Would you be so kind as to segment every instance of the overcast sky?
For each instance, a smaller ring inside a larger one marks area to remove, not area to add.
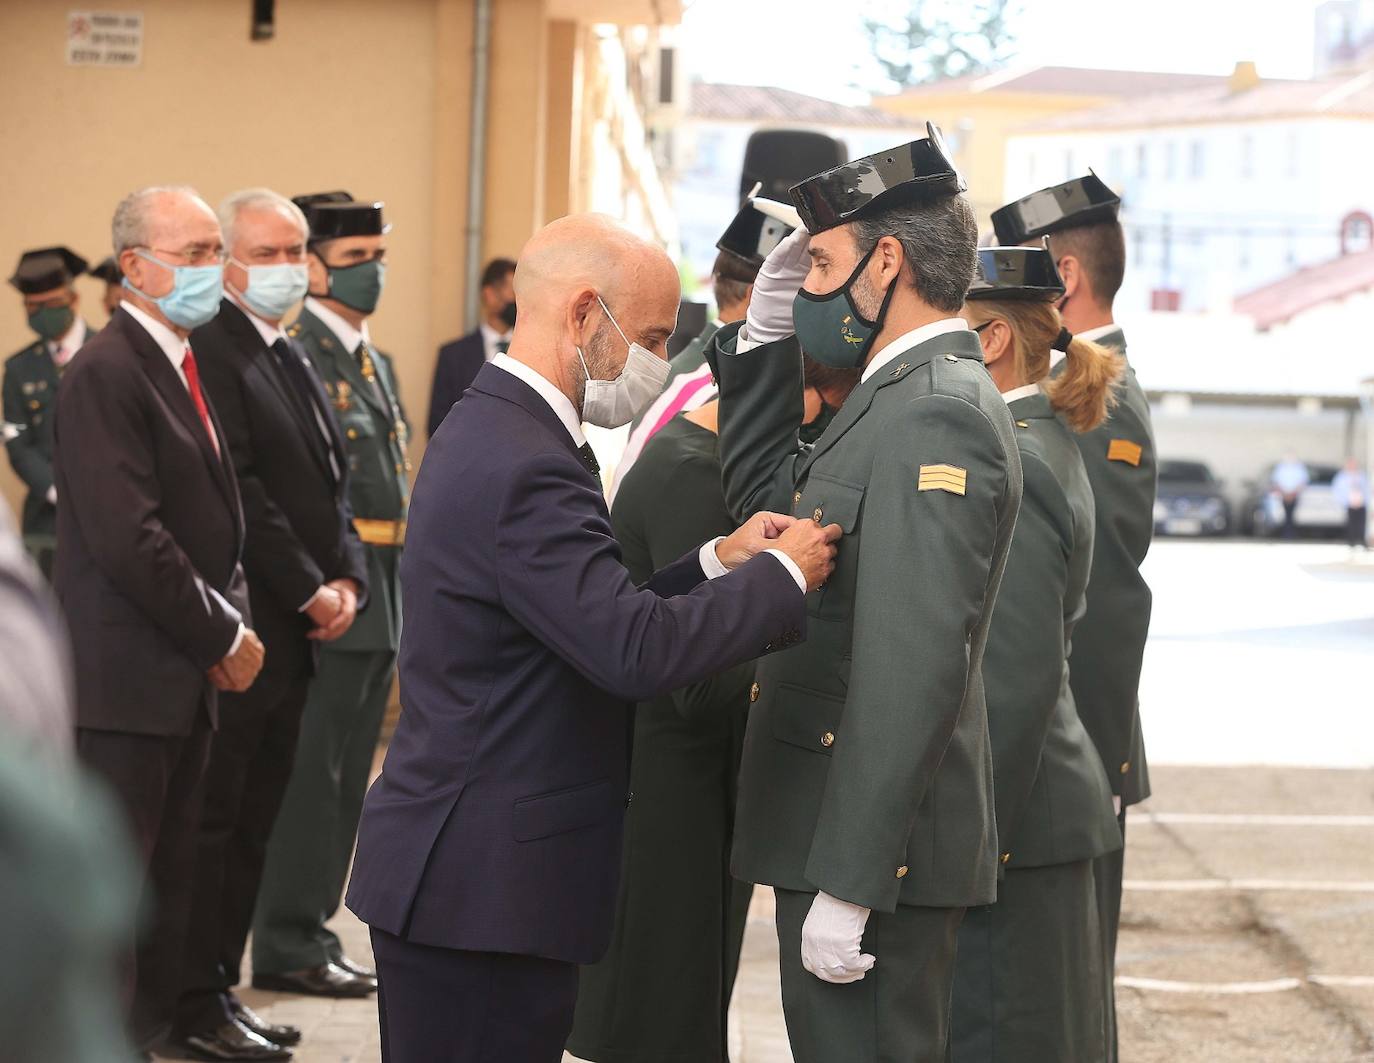
[[[1315,0],[1021,0],[1016,62],[1024,63],[1221,74],[1229,72],[1238,59],[1255,60],[1263,77],[1311,77]],[[683,26],[685,59],[692,73],[708,81],[773,85],[835,100],[855,101],[855,67],[868,59],[868,45],[862,29],[863,15],[877,10],[884,0],[690,0]]]

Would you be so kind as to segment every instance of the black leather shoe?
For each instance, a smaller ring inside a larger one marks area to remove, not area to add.
[[[301,1039],[301,1030],[296,1026],[273,1024],[268,1022],[235,997],[230,999],[230,1008],[234,1018],[241,1024],[264,1039],[286,1047],[297,1045]]]
[[[265,1039],[237,1021],[230,1021],[211,1031],[185,1035],[176,1042],[175,1048],[190,1059],[215,1061],[288,1061],[294,1056],[290,1049]]]
[[[357,977],[370,980],[376,983],[377,979],[376,970],[357,963],[348,957],[341,954],[332,961],[335,965]]]
[[[341,998],[359,998],[367,996],[376,991],[376,982],[361,978],[332,963],[327,963],[317,967],[278,974],[254,974],[252,982],[254,988],[280,992]]]

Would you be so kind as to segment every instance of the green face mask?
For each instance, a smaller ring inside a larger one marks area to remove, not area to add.
[[[798,291],[793,306],[795,332],[804,352],[818,363],[837,368],[855,368],[863,364],[876,335],[880,330],[896,285],[891,283],[884,295],[876,318],[870,321],[859,312],[854,302],[853,289],[876,250],[876,244],[861,259],[846,282],[834,291],[821,295],[812,294],[804,289]]]
[[[52,341],[59,339],[70,329],[75,319],[74,310],[69,306],[44,306],[28,314],[28,322],[31,329],[45,340]]]
[[[328,267],[329,297],[363,314],[371,314],[377,306],[385,282],[385,264],[382,260],[375,259],[346,267]]]

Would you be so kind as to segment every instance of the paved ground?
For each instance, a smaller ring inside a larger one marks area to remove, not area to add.
[[[1350,563],[1340,547],[1163,542],[1149,561],[1157,606],[1142,696],[1152,757],[1155,796],[1132,815],[1120,963],[1119,1009],[1124,1063],[1367,1063],[1374,1060],[1374,701],[1374,564]],[[734,1063],[789,1063],[780,1009],[768,895],[760,890],[748,932],[733,1021]],[[335,1003],[248,992],[244,998],[275,1020],[299,1023],[307,1030],[301,1063],[365,1063],[379,1060],[374,1006],[357,1002]],[[349,917],[337,926],[357,958],[368,956],[365,931]]]

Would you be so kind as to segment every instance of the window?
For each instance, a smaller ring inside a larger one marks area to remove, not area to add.
[[[1137,147],[1137,177],[1142,178],[1146,177],[1148,172],[1148,149],[1146,143],[1142,142]]]
[[[1119,179],[1122,174],[1122,150],[1119,145],[1115,145],[1108,151],[1107,174],[1112,179]]]
[[[1240,176],[1247,179],[1253,175],[1254,159],[1254,138],[1246,133],[1241,139],[1240,146]]]
[[[1194,140],[1190,146],[1190,160],[1189,164],[1190,176],[1195,179],[1199,179],[1204,176],[1205,168],[1205,143],[1201,140]]]
[[[1164,156],[1163,175],[1165,179],[1173,179],[1175,175],[1176,149],[1176,144],[1172,141],[1166,143],[1164,147]]]

